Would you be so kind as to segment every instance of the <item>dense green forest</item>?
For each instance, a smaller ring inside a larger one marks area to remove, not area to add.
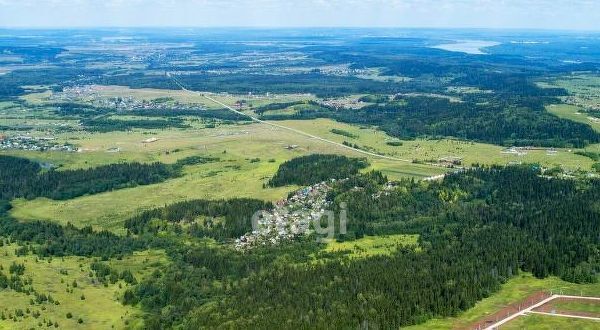
[[[273,113],[301,102],[275,103],[258,107],[254,110],[265,119],[308,119],[325,117],[351,123],[377,125],[391,135],[400,138],[431,137],[436,138],[448,136],[503,145],[527,145],[561,147],[582,147],[588,144],[600,142],[600,135],[585,125],[559,118],[545,111],[544,105],[558,102],[557,97],[569,95],[566,90],[559,88],[541,88],[536,83],[545,77],[569,74],[576,71],[598,72],[598,63],[584,62],[579,64],[548,60],[533,61],[529,57],[495,54],[485,57],[464,56],[449,52],[427,48],[422,38],[393,38],[394,42],[379,38],[365,40],[359,38],[347,44],[341,44],[330,49],[309,44],[302,50],[311,64],[348,65],[350,70],[378,70],[381,76],[411,77],[405,81],[368,79],[350,72],[346,75],[328,74],[317,68],[303,73],[273,74],[268,69],[250,72],[248,67],[236,61],[226,61],[221,64],[207,64],[181,67],[148,58],[148,67],[159,71],[149,74],[144,70],[135,70],[126,72],[82,69],[64,63],[60,68],[43,68],[39,70],[16,70],[0,76],[0,97],[9,98],[24,94],[23,85],[49,85],[54,91],[73,85],[93,84],[128,86],[132,88],[159,88],[176,90],[180,88],[165,72],[179,70],[193,73],[180,75],[177,79],[187,88],[193,90],[245,94],[312,93],[320,97],[334,97],[355,94],[369,94],[360,100],[376,104],[357,110],[339,110],[309,102],[312,106],[292,115]],[[149,129],[188,126],[180,117],[187,116],[240,121],[248,119],[224,110],[196,111],[175,107],[174,111],[154,110],[136,110],[136,115],[169,118],[152,120],[130,120],[95,118],[99,114],[116,114],[110,109],[86,109],[80,105],[72,106],[65,104],[58,111],[61,115],[78,117],[86,129],[101,132],[139,128]],[[32,61],[48,60],[61,61],[55,55],[61,48],[49,47],[40,52],[15,46],[7,49],[21,53],[30,51],[25,60]],[[412,93],[453,95],[463,102],[451,102],[447,99],[428,96],[412,97],[400,96],[393,100],[393,96]],[[230,48],[251,51],[251,46],[209,44],[222,52]],[[472,87],[480,92],[461,94],[450,91],[451,87]],[[565,54],[562,50],[551,47],[552,54]],[[307,65],[302,61],[295,64],[286,63],[286,67]],[[174,60],[182,54],[170,54],[169,60]],[[281,69],[280,62],[267,65]],[[210,70],[221,69],[228,73],[214,73]],[[529,54],[530,49],[518,49],[518,53],[523,52]],[[115,59],[108,55],[106,60]],[[577,44],[583,41],[569,41]]]
[[[313,155],[299,157],[283,163],[273,177],[269,180],[268,185],[274,187],[294,184],[301,185],[310,185],[331,179],[343,179],[355,175],[359,170],[368,167],[366,159],[349,158],[344,156],[315,154]]]
[[[489,98],[469,100],[461,102],[453,102],[445,98],[422,96],[398,96],[394,101],[384,104],[376,104],[356,110],[352,109],[341,110],[317,105],[312,109],[304,109],[292,115],[263,115],[264,119],[278,120],[283,119],[312,119],[321,117],[330,118],[349,123],[376,125],[392,136],[405,139],[412,139],[418,137],[428,137],[439,138],[448,136],[509,146],[514,145],[525,146],[529,145],[561,147],[582,147],[590,143],[600,142],[600,135],[587,125],[559,118],[544,110],[544,98],[520,99],[521,106],[515,106],[516,101],[512,102],[499,98]]]
[[[296,262],[259,267],[256,272],[246,273],[242,264],[253,265],[264,251],[247,252],[242,260],[226,249],[219,251],[218,257],[210,257],[209,248],[188,249],[183,260],[160,277],[146,281],[126,295],[128,302],[141,304],[155,315],[149,321],[149,325],[184,324],[185,328],[217,327],[226,325],[236,327],[269,328],[284,325],[291,328],[318,327],[353,328],[363,326],[389,328],[419,323],[432,317],[451,316],[474,305],[479,300],[490,295],[505,281],[520,271],[530,271],[540,278],[555,274],[574,282],[596,281],[600,266],[598,258],[600,215],[594,206],[600,193],[600,181],[581,182],[541,177],[539,170],[527,167],[479,168],[450,176],[440,183],[426,184],[409,180],[400,182],[387,194],[372,194],[382,188],[372,174],[357,177],[351,182],[342,182],[330,197],[348,203],[351,229],[350,235],[389,233],[416,233],[420,235],[419,247],[403,247],[391,256],[381,256],[349,261],[343,257],[321,258],[321,263],[299,262],[303,257],[289,251],[286,257]],[[208,293],[223,297],[210,303],[201,303],[201,297]],[[208,285],[210,279],[218,279],[227,284],[217,289]],[[213,265],[201,275],[188,273],[208,264]],[[178,297],[194,303],[165,303]],[[295,244],[306,244],[309,252],[311,244],[301,240]],[[232,271],[223,273],[223,267],[231,267]],[[201,305],[193,310],[191,305]]]
[[[248,121],[247,117],[230,111],[226,109],[204,109],[200,110],[196,109],[180,108],[174,108],[170,109],[152,109],[134,110],[130,113],[137,116],[152,117],[194,117],[210,119],[217,119],[229,121]]]
[[[160,248],[168,246],[167,242],[160,238],[147,235],[141,235],[137,237],[123,237],[107,231],[96,231],[88,226],[79,229],[70,223],[65,226],[46,221],[33,221],[21,222],[7,215],[11,207],[9,200],[0,200],[0,237],[9,239],[22,245],[17,252],[21,254],[34,253],[42,257],[63,256],[76,256],[99,257],[106,259],[114,257],[121,257],[136,251],[142,251],[151,248]]]
[[[53,85],[62,86],[67,83],[82,76],[95,77],[102,74],[102,70],[94,70],[72,67],[65,67],[61,68],[55,67],[50,68],[38,69],[28,69],[13,71],[0,76],[0,99],[6,99],[25,94],[27,89],[22,86],[43,85]],[[31,47],[29,50],[32,51]]]
[[[178,163],[171,165],[159,163],[146,164],[134,163],[125,163],[105,165],[88,169],[66,170],[43,170],[39,163],[23,158],[0,155],[0,200],[6,200],[19,197],[28,198],[45,197],[53,199],[68,199],[87,194],[93,194],[111,190],[161,182],[169,178],[179,176],[182,166],[214,161],[215,158],[194,157],[182,159]]]
[[[358,136],[350,132],[340,129],[333,128],[335,129],[331,129],[330,132],[335,134],[347,137],[354,139],[358,137]]]
[[[269,104],[253,108],[253,111],[257,113],[258,114],[262,114],[268,111],[281,110],[297,105],[304,104],[307,102],[301,101],[295,101],[295,102],[273,103],[269,103]]]
[[[256,210],[271,207],[269,203],[250,199],[209,201],[201,200],[182,202],[143,212],[126,222],[127,236],[42,222],[19,222],[4,214],[0,226],[0,235],[31,246],[30,251],[45,256],[75,255],[113,257],[153,247],[165,248],[171,263],[128,290],[122,298],[125,303],[138,305],[147,311],[146,324],[149,329],[180,327],[191,329],[229,326],[238,327],[267,328],[285,326],[290,328],[323,327],[352,328],[356,327],[393,328],[422,322],[430,318],[456,315],[497,290],[500,285],[520,271],[531,272],[539,278],[555,275],[572,282],[595,282],[600,268],[600,258],[597,234],[600,230],[600,214],[597,210],[600,188],[600,180],[571,180],[544,176],[536,165],[506,167],[476,168],[449,175],[441,183],[406,180],[390,182],[379,172],[357,174],[358,167],[354,167],[350,179],[335,183],[327,196],[334,206],[344,201],[348,206],[348,234],[336,236],[338,240],[352,240],[367,235],[400,234],[419,234],[418,246],[399,247],[393,254],[350,259],[343,253],[325,253],[312,235],[275,247],[261,247],[243,252],[235,250],[226,242],[251,229],[248,217]],[[316,158],[310,171],[298,171],[306,176],[303,182],[314,182],[317,171],[319,180],[337,175],[340,169]],[[39,170],[35,165],[21,160],[18,167],[36,175]],[[291,162],[304,169],[306,160]],[[225,243],[213,244],[205,238],[215,238]],[[13,164],[20,159],[10,159],[3,162]],[[349,159],[334,159],[347,165]],[[108,277],[111,271],[99,270]],[[4,203],[4,213],[11,206]]]
[[[9,209],[4,209],[0,216],[0,236],[9,238],[27,247],[22,253],[32,252],[42,256],[91,256],[104,258],[121,257],[136,251],[141,251],[151,248],[161,248],[168,245],[163,239],[149,236],[139,237],[123,237],[107,231],[95,231],[90,227],[78,228],[70,224],[63,226],[46,221],[40,221],[20,222],[4,214]]]
[[[172,204],[164,207],[143,212],[125,222],[125,229],[134,234],[138,234],[150,232],[155,234],[165,230],[174,230],[181,233],[185,232],[194,237],[210,237],[220,240],[237,238],[246,233],[252,231],[251,217],[256,211],[272,209],[271,203],[253,199],[231,199],[229,200],[193,200]],[[199,217],[204,217],[204,221],[200,221]],[[181,223],[185,225],[183,229]]]
[[[597,235],[600,229],[600,215],[594,207],[600,192],[600,182],[594,180],[583,182],[543,177],[538,169],[532,167],[478,168],[449,176],[442,182],[429,184],[407,180],[393,183],[393,188],[381,191],[384,177],[370,173],[339,183],[329,197],[337,202],[344,201],[349,205],[349,237],[339,239],[352,239],[365,234],[401,233],[420,234],[419,245],[399,248],[393,255],[350,260],[342,255],[317,254],[318,262],[311,262],[318,246],[308,237],[290,245],[241,253],[230,249],[205,245],[173,250],[175,263],[158,276],[145,281],[125,295],[125,302],[140,305],[152,313],[146,322],[151,329],[181,325],[189,329],[229,326],[237,327],[270,328],[284,325],[290,328],[322,327],[351,328],[359,327],[392,328],[422,322],[430,318],[456,315],[497,290],[501,284],[520,271],[528,271],[541,278],[554,274],[573,282],[595,282],[600,268]],[[210,285],[215,279],[223,285]]]

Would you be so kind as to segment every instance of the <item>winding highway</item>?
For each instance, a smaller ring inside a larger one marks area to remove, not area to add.
[[[318,136],[293,128],[262,120],[246,113],[239,111],[228,105],[211,97],[207,93],[203,93],[196,91],[189,90],[169,73],[166,75],[173,80],[183,91],[204,97],[204,98],[225,108],[235,113],[246,117],[255,122],[286,130],[317,140],[343,148],[351,150],[355,152],[373,157],[408,163],[412,163],[412,160],[405,159],[382,155],[358,149],[330,140]]]

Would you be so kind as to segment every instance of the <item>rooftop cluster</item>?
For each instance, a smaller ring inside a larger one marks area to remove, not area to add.
[[[320,220],[325,213],[329,203],[326,199],[327,192],[331,189],[330,184],[336,180],[328,182],[323,182],[298,190],[287,199],[277,202],[272,211],[262,211],[254,217],[253,231],[242,236],[234,242],[237,250],[244,250],[263,245],[276,245],[283,241],[291,240],[298,236],[309,234],[311,222]]]
[[[10,150],[8,149],[17,150],[42,151],[55,151],[74,152],[78,151],[78,148],[69,144],[61,144],[54,142],[55,138],[53,137],[37,137],[26,135],[19,135],[11,137],[8,137],[0,135],[0,149],[5,150]]]

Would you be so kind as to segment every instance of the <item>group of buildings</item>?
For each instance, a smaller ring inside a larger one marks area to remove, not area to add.
[[[26,135],[19,135],[10,137],[2,135],[0,135],[0,150],[17,150],[40,151],[55,151],[74,152],[78,151],[78,147],[68,144],[61,144],[54,142],[54,137],[37,137]]]
[[[65,87],[61,93],[52,94],[51,98],[57,101],[66,102],[77,102],[84,101],[87,103],[99,108],[113,109],[119,111],[152,110],[169,110],[180,107],[189,110],[205,110],[201,105],[182,105],[177,101],[169,97],[161,97],[148,100],[129,96],[123,97],[109,97],[102,94],[101,86],[86,85],[84,86]]]
[[[235,241],[235,247],[239,250],[246,250],[257,246],[266,245],[276,245],[283,241],[288,241],[298,236],[310,233],[310,226],[312,222],[320,220],[325,213],[329,204],[326,198],[327,193],[330,189],[330,182],[322,182],[317,184],[301,189],[292,194],[289,198],[277,202],[272,210],[268,211],[260,211],[253,216],[253,231],[242,236]]]

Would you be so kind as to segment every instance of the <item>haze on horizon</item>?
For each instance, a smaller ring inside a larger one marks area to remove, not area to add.
[[[0,0],[0,27],[36,28],[51,27],[256,27],[402,27],[523,29],[600,30],[600,1],[586,0],[434,0],[311,0],[295,1],[273,0],[107,0],[103,1],[89,0]]]

